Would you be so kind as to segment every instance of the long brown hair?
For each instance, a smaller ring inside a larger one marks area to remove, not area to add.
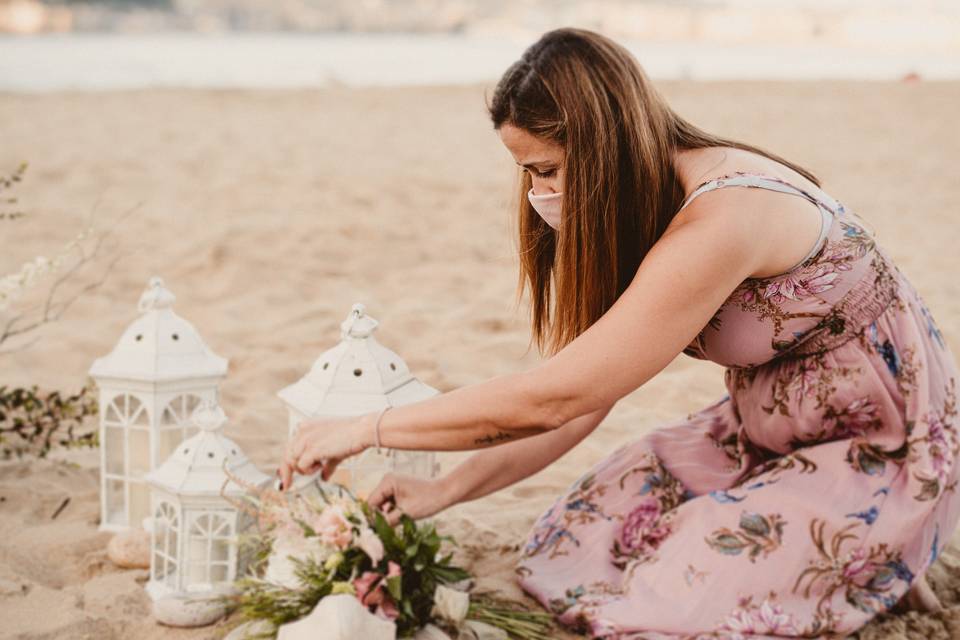
[[[623,46],[600,34],[580,28],[560,28],[545,33],[502,75],[487,106],[495,131],[506,123],[564,147],[563,221],[556,233],[541,219],[525,196],[531,185],[530,175],[520,170],[518,218],[520,269],[517,297],[519,303],[527,284],[531,289],[532,336],[541,352],[556,353],[602,316],[629,285],[646,254],[663,233],[682,203],[684,191],[671,160],[673,151],[718,146],[734,147],[758,153],[786,165],[819,186],[818,178],[803,168],[761,148],[707,133],[676,114],[659,94],[635,58]],[[551,319],[551,293],[554,301]]]

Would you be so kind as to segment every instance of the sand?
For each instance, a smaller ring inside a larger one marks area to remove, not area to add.
[[[166,90],[106,93],[0,94],[0,172],[10,172],[22,159],[31,162],[18,196],[33,217],[2,226],[1,273],[38,254],[51,254],[76,233],[96,202],[99,221],[107,223],[139,203],[137,210],[116,227],[114,252],[124,255],[101,288],[81,300],[27,350],[0,358],[0,382],[76,390],[93,360],[109,350],[135,315],[135,304],[150,275],[161,275],[177,297],[176,311],[196,325],[212,349],[231,360],[221,399],[231,421],[227,430],[262,469],[272,474],[286,435],[285,411],[275,392],[303,375],[314,359],[338,340],[338,325],[355,301],[380,321],[379,340],[402,355],[421,379],[443,391],[536,364],[540,357],[528,345],[527,306],[513,307],[517,267],[510,215],[516,166],[485,118],[482,86],[448,88],[346,89],[268,92]],[[665,81],[658,84],[678,111],[707,129],[767,147],[807,166],[822,178],[826,190],[872,223],[882,243],[922,293],[952,348],[960,354],[960,287],[953,243],[960,237],[955,204],[960,197],[955,164],[960,138],[955,122],[960,83],[750,82],[694,83]],[[19,638],[214,638],[219,628],[179,631],[157,626],[150,618],[144,571],[116,569],[104,556],[108,534],[97,532],[97,457],[88,451],[70,459],[0,463],[0,636]],[[466,559],[485,584],[519,597],[512,570],[523,534],[556,494],[594,462],[622,443],[710,403],[724,393],[721,367],[681,356],[649,383],[623,399],[594,434],[547,470],[505,491],[441,514],[440,526],[463,542]],[[930,572],[932,583],[949,610],[944,614],[883,617],[865,629],[861,637],[944,638],[960,634],[960,539],[958,535]],[[441,455],[447,469],[465,454]],[[72,499],[55,520],[50,518],[66,496]]]

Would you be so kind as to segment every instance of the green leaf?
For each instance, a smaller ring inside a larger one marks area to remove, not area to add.
[[[394,599],[399,602],[402,598],[402,576],[392,576],[386,580],[387,590]]]

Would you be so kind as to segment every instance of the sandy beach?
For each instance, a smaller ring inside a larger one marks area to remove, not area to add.
[[[226,431],[266,473],[273,473],[285,441],[286,412],[275,392],[301,377],[321,352],[337,343],[339,324],[356,301],[381,323],[377,338],[402,356],[420,379],[443,391],[534,366],[540,358],[529,343],[526,302],[514,308],[517,267],[513,220],[516,166],[490,126],[484,108],[485,84],[465,87],[345,88],[287,91],[158,90],[123,92],[0,93],[0,173],[11,173],[22,160],[31,163],[16,195],[29,217],[3,225],[0,272],[7,273],[37,255],[53,254],[76,234],[94,206],[102,226],[137,208],[116,227],[114,252],[122,257],[102,287],[78,301],[61,321],[42,330],[30,349],[0,357],[0,383],[76,391],[93,360],[109,351],[136,314],[136,303],[150,276],[159,275],[178,298],[174,310],[194,324],[214,351],[231,362],[220,396],[230,422]],[[824,189],[875,227],[879,240],[921,292],[951,347],[960,354],[960,282],[957,259],[960,131],[955,121],[960,82],[662,82],[657,84],[677,111],[707,130],[756,144],[805,165],[821,178]],[[117,569],[105,556],[109,534],[98,532],[98,456],[90,451],[60,459],[0,462],[0,637],[24,639],[195,639],[220,637],[221,627],[179,631],[154,624],[144,589],[147,571]],[[521,598],[512,576],[519,545],[532,522],[560,490],[621,443],[704,406],[724,394],[722,367],[680,356],[651,382],[622,399],[595,433],[547,470],[496,495],[446,511],[437,522],[462,543],[461,557],[484,584]],[[959,532],[928,574],[947,610],[941,614],[877,618],[860,638],[960,638],[960,537]],[[439,456],[445,471],[467,454],[451,453]],[[50,517],[67,496],[72,499],[55,520]]]

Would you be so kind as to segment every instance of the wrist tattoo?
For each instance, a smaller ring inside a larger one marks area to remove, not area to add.
[[[499,441],[510,439],[513,436],[503,431],[499,431],[494,435],[486,435],[482,437],[475,439],[475,444],[493,444]]]

